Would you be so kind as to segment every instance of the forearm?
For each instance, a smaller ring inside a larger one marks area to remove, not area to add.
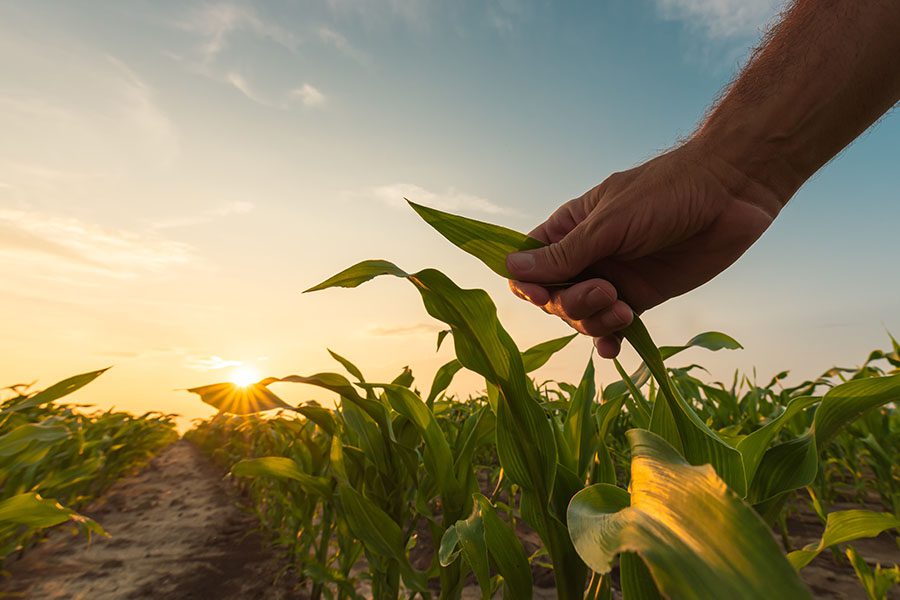
[[[783,205],[806,180],[900,100],[900,0],[797,0],[753,56],[746,68],[711,112],[692,140],[769,191]]]

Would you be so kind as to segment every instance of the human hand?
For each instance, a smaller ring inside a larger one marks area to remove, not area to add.
[[[543,248],[508,255],[507,266],[515,280],[509,283],[515,294],[560,317],[580,333],[594,337],[598,354],[607,359],[619,353],[621,336],[617,334],[631,322],[634,315],[706,283],[736,261],[766,230],[787,200],[715,155],[701,143],[689,143],[635,168],[612,176],[580,197],[564,204],[529,235],[549,244]],[[549,287],[571,281],[578,281],[567,287]]]

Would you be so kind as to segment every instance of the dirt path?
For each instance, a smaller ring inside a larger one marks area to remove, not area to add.
[[[9,559],[6,566],[13,576],[0,586],[0,592],[16,597],[55,600],[90,600],[193,599],[238,600],[294,598],[285,577],[278,579],[278,571],[283,564],[253,531],[257,524],[253,517],[237,509],[235,493],[223,479],[220,471],[187,442],[179,441],[162,452],[140,473],[116,483],[103,498],[84,512],[99,521],[112,538],[96,538],[89,546],[83,537],[74,537],[65,531],[54,531],[46,542],[26,552],[22,560]]]

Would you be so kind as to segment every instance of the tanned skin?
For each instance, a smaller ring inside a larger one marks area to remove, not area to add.
[[[599,354],[608,359],[618,355],[622,331],[637,314],[706,283],[736,261],[766,230],[805,181],[900,101],[900,0],[798,0],[791,5],[692,137],[675,149],[630,170],[614,174],[582,196],[564,204],[530,234],[549,244],[542,249],[512,254],[507,258],[513,292],[569,323],[577,331],[593,337]],[[571,286],[552,286],[576,280]]]

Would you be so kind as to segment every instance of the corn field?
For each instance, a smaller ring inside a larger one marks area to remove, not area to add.
[[[27,385],[16,385],[6,388],[8,398],[0,404],[0,561],[38,540],[49,527],[69,522],[88,535],[105,535],[102,525],[76,512],[98,496],[123,475],[145,464],[155,452],[177,439],[172,415],[149,413],[136,417],[124,412],[106,411],[88,412],[89,406],[56,403],[95,379],[104,372],[97,371],[72,377],[40,391],[32,392]]]
[[[452,342],[457,357],[441,367],[425,390],[406,369],[390,382],[370,382],[350,360],[332,352],[341,372],[268,378],[245,388],[223,382],[190,390],[221,411],[214,418],[198,423],[186,436],[226,467],[247,493],[251,507],[302,576],[310,598],[459,598],[467,582],[476,581],[483,598],[531,599],[537,578],[552,578],[560,599],[655,598],[810,598],[799,572],[824,551],[852,566],[867,597],[881,600],[900,582],[897,564],[870,566],[855,551],[854,541],[898,530],[900,506],[900,345],[890,337],[890,349],[873,351],[857,369],[832,368],[817,379],[784,388],[782,372],[764,385],[737,373],[730,384],[705,382],[699,366],[672,367],[672,358],[691,347],[724,352],[741,344],[720,332],[705,332],[678,346],[657,346],[638,317],[623,333],[644,362],[631,374],[616,360],[620,379],[597,387],[592,357],[578,383],[536,382],[530,375],[570,342],[572,335],[521,351],[501,323],[491,298],[482,290],[461,288],[439,271],[430,268],[412,274],[385,260],[366,260],[309,289],[354,288],[380,275],[403,279],[420,294],[426,313],[446,326],[437,343]],[[451,242],[506,278],[505,256],[542,244],[520,233],[413,204],[414,211]],[[800,505],[811,506],[824,526],[821,541],[801,547],[790,547],[789,514]],[[322,401],[290,406],[267,387],[278,381],[319,387]],[[463,368],[484,377],[484,393],[463,399],[446,394],[453,378]],[[838,499],[857,502],[859,509],[829,510]],[[882,510],[870,510],[873,497]]]

